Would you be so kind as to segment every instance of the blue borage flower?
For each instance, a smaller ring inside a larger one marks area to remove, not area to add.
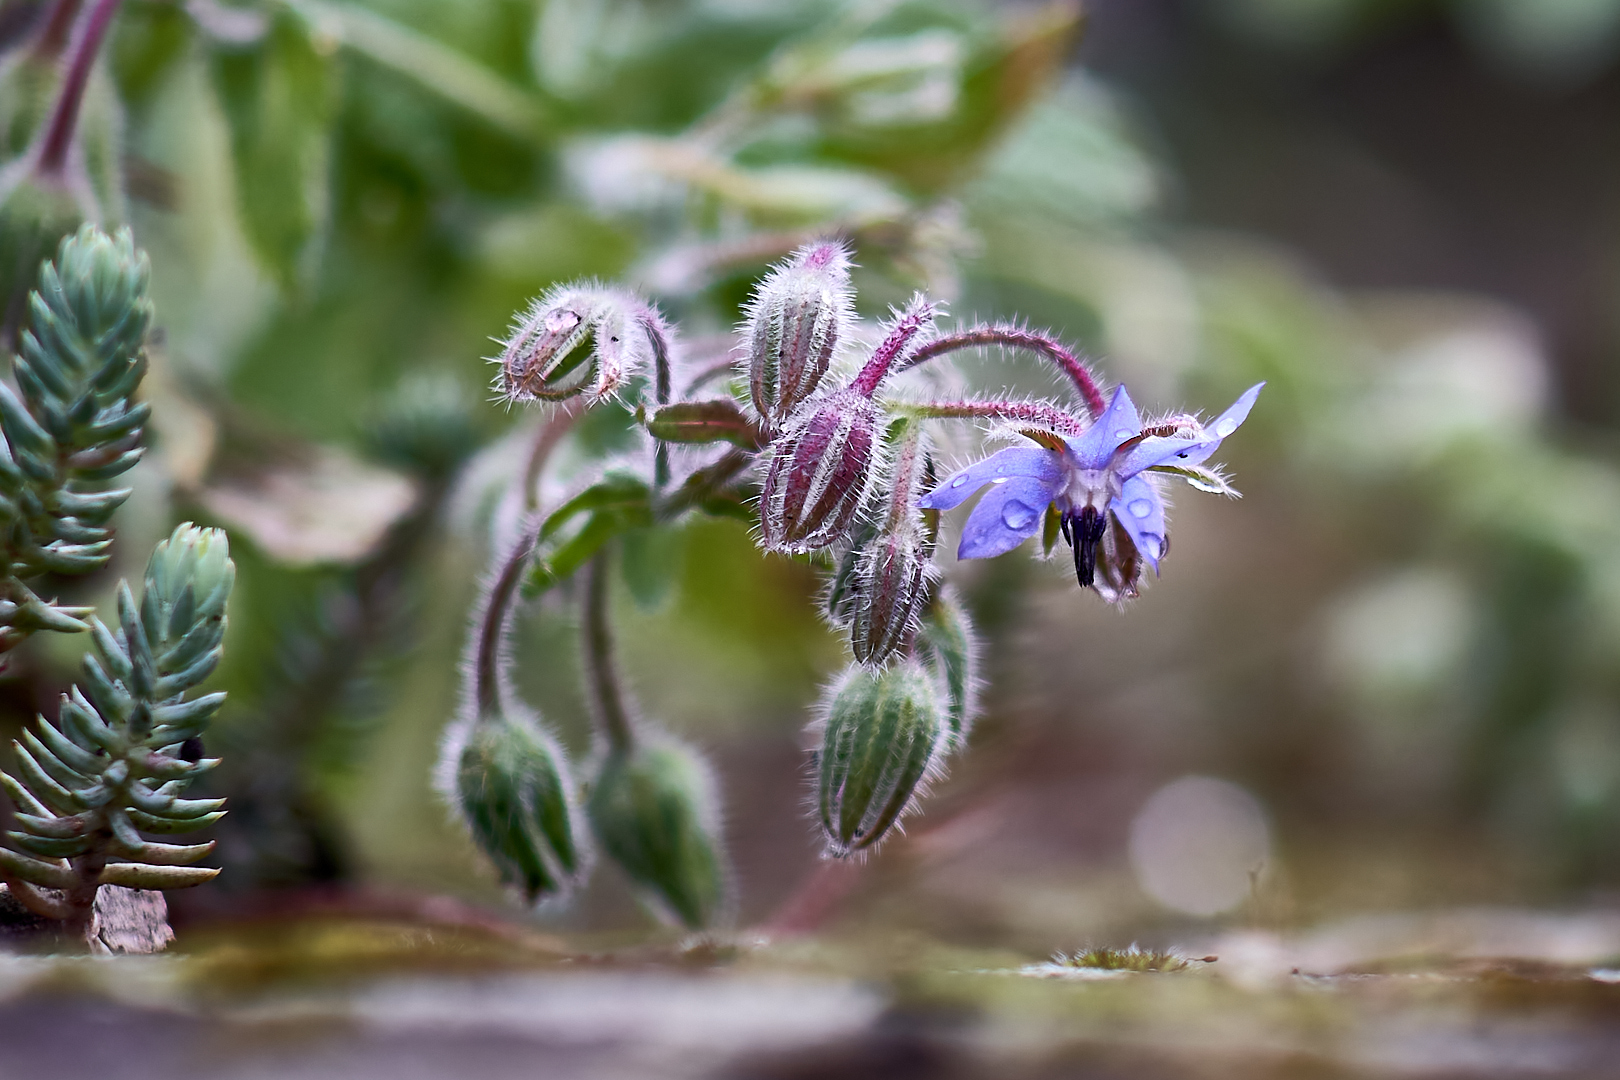
[[[958,559],[990,558],[1008,552],[1041,530],[1046,515],[1055,514],[1063,536],[1072,547],[1077,578],[1082,587],[1092,587],[1111,602],[1135,596],[1143,562],[1158,572],[1158,563],[1168,550],[1164,499],[1145,472],[1206,474],[1213,482],[1198,485],[1222,490],[1218,475],[1200,467],[1245,420],[1264,382],[1249,389],[1227,410],[1206,426],[1192,416],[1179,416],[1145,427],[1124,386],[1118,388],[1104,413],[1079,436],[1049,435],[1051,447],[1017,447],[1003,450],[951,476],[919,502],[924,509],[950,510],[987,485],[993,485],[968,518],[958,552]]]

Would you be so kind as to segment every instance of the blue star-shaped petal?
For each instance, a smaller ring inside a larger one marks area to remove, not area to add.
[[[1163,496],[1143,474],[1149,470],[1192,469],[1202,465],[1246,419],[1264,383],[1248,389],[1233,405],[1206,426],[1188,417],[1146,430],[1124,386],[1118,388],[1104,413],[1079,436],[1063,438],[1063,450],[1028,447],[1005,449],[951,476],[920,501],[922,508],[951,510],[984,486],[991,486],[964,524],[958,559],[989,558],[1013,549],[1039,531],[1049,506],[1058,512],[1063,533],[1074,551],[1077,578],[1082,586],[1097,588],[1112,600],[1134,595],[1143,563],[1157,570],[1168,546]],[[1098,584],[1099,567],[1105,580]]]

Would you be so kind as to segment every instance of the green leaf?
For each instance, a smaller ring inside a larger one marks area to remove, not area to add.
[[[0,870],[7,876],[14,876],[32,884],[61,889],[70,888],[76,881],[76,875],[65,865],[19,853],[0,846]]]
[[[330,53],[317,48],[305,21],[284,10],[274,18],[265,37],[251,51],[217,50],[213,59],[214,80],[229,127],[239,212],[244,230],[258,255],[286,289],[310,279],[328,215],[329,124],[334,99],[335,81]]]
[[[666,442],[699,444],[725,441],[746,449],[758,449],[761,445],[761,435],[756,424],[731,399],[715,399],[706,401],[676,403],[659,408],[647,422],[648,431],[653,437]]]
[[[101,883],[130,888],[160,890],[196,886],[211,880],[219,874],[221,870],[214,868],[179,866],[160,866],[138,863],[113,863],[106,866],[101,877]]]
[[[669,527],[650,527],[628,530],[621,538],[623,578],[632,597],[643,610],[654,611],[662,607],[672,591],[681,570],[685,545],[685,530]]]

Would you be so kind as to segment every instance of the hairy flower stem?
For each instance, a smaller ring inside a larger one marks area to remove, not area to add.
[[[1093,421],[1101,415],[1107,406],[1103,393],[1083,361],[1054,338],[1042,333],[1009,326],[982,326],[935,339],[919,347],[895,366],[895,373],[909,369],[951,352],[969,348],[992,346],[1021,349],[1036,353],[1057,365],[1073,383],[1084,401]]]
[[[643,313],[639,320],[652,346],[655,370],[654,386],[656,401],[659,405],[667,404],[672,396],[670,346],[660,320],[652,313]],[[654,472],[655,486],[660,489],[668,483],[670,476],[668,447],[660,441],[654,448]]]
[[[529,523],[509,552],[490,590],[488,601],[479,627],[478,645],[474,661],[474,686],[476,713],[479,720],[504,714],[500,678],[501,646],[507,621],[528,559],[538,538],[540,522],[537,518]]]
[[[870,399],[885,378],[893,371],[903,370],[913,365],[905,355],[908,347],[916,337],[931,325],[935,312],[934,305],[920,300],[911,305],[897,320],[888,334],[851,383],[851,390]]]
[[[552,416],[544,420],[537,428],[521,481],[522,486],[524,513],[531,514],[538,510],[540,498],[539,485],[540,476],[552,452],[584,412],[587,406],[581,399],[575,398],[563,403]]]
[[[1000,401],[956,401],[919,403],[905,402],[891,403],[889,407],[891,412],[927,419],[987,419],[1039,425],[1069,435],[1079,435],[1086,427],[1068,413],[1048,405],[1036,402]]]
[[[34,58],[40,60],[51,60],[61,55],[68,43],[72,27],[83,0],[56,0],[44,21],[43,27],[32,48]]]
[[[612,636],[608,616],[610,572],[610,553],[603,552],[596,555],[587,566],[582,623],[584,664],[588,691],[594,713],[611,750],[616,753],[626,754],[633,748],[635,739],[621,682],[615,667]]]
[[[76,128],[87,83],[104,37],[122,0],[97,0],[81,20],[65,76],[42,143],[37,166],[40,175],[59,179],[64,175],[69,151]]]
[[[654,517],[661,522],[671,520],[686,510],[722,492],[728,484],[754,461],[755,454],[740,448],[733,448],[714,462],[692,473],[680,487],[655,503],[653,509]]]

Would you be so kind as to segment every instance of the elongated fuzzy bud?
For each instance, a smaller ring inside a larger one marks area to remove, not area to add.
[[[889,442],[895,448],[879,489],[883,518],[883,528],[863,546],[857,559],[850,624],[851,645],[857,660],[874,665],[886,662],[908,639],[916,627],[917,616],[927,597],[936,572],[932,563],[933,531],[915,502],[931,485],[928,449],[919,422],[901,420],[891,426]]]
[[[572,815],[572,795],[557,745],[526,717],[484,717],[471,727],[457,758],[454,793],[456,806],[481,850],[492,860],[503,883],[518,888],[530,904],[568,890],[581,876],[584,859],[576,841]]]
[[[877,407],[868,397],[843,389],[803,409],[773,446],[760,503],[763,540],[768,549],[797,553],[822,548],[844,538],[866,496],[876,464],[879,416]]]
[[[829,368],[852,315],[848,250],[841,242],[821,241],[801,247],[788,261],[776,267],[758,286],[748,306],[742,332],[747,348],[747,371],[752,402],[767,431],[776,428],[817,389]]]
[[[832,686],[826,700],[820,751],[815,761],[819,820],[829,853],[840,858],[878,843],[912,804],[928,779],[938,774],[946,733],[946,718],[933,680],[921,664],[908,660],[879,671],[855,664]]]
[[[641,728],[635,746],[606,754],[587,803],[590,820],[601,849],[625,871],[646,906],[664,921],[694,930],[713,925],[723,914],[729,897],[719,829],[719,814],[714,785],[705,762],[690,748]]]
[[[927,596],[933,571],[931,560],[932,545],[924,538],[908,530],[881,534],[862,554],[858,571],[860,584],[850,629],[852,648],[857,661],[880,666],[892,657],[915,628],[919,611]]]
[[[649,305],[630,293],[589,285],[556,287],[534,302],[517,323],[503,344],[497,388],[510,401],[560,401],[584,394],[592,401],[608,398],[637,376],[648,374],[656,364],[667,363],[667,331],[660,316]],[[660,381],[667,381],[667,373],[661,373]]]

